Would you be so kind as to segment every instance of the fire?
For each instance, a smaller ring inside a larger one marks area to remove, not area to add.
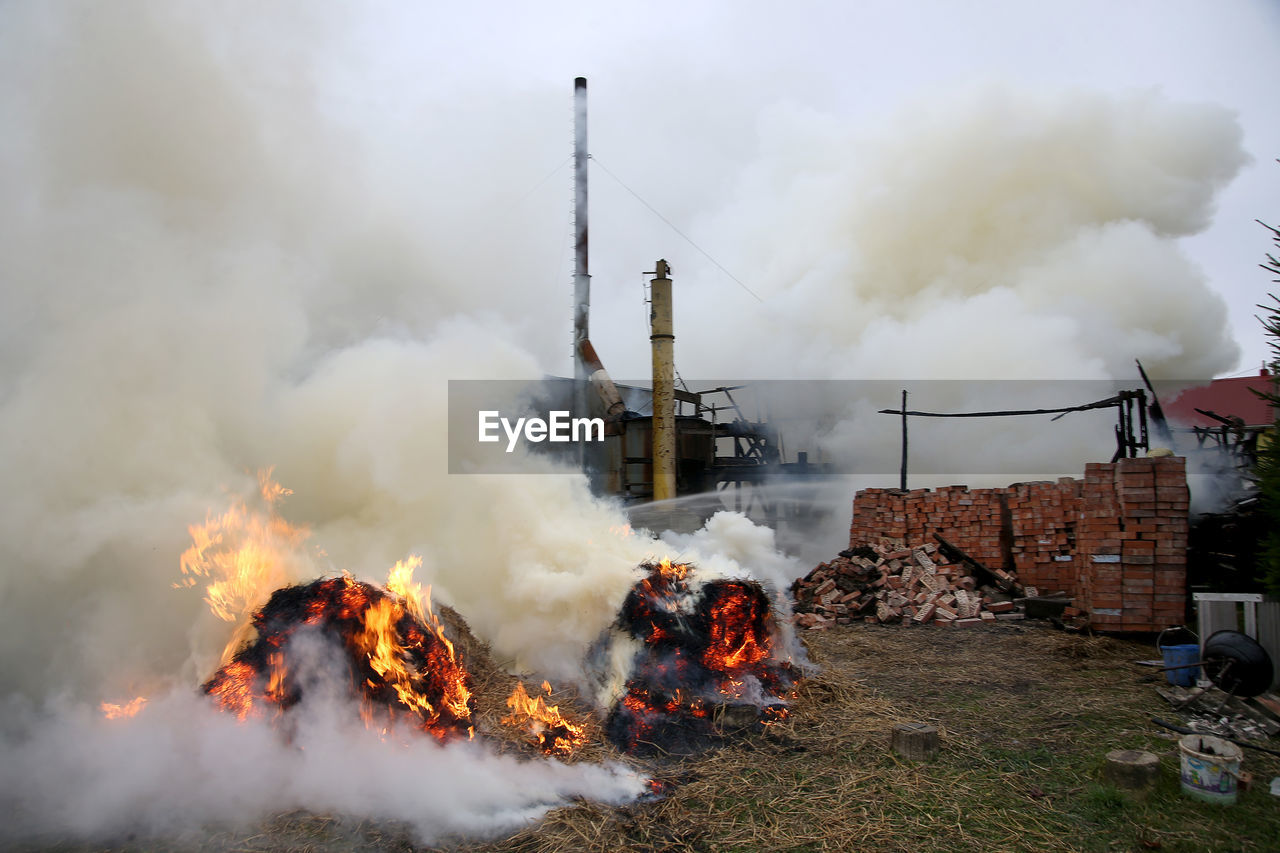
[[[144,696],[139,696],[124,705],[104,702],[99,707],[106,718],[111,720],[134,717],[148,701]]]
[[[690,565],[666,560],[647,566],[648,574],[636,583],[625,601],[614,629],[642,643],[624,688],[605,725],[611,739],[625,751],[694,751],[716,740],[723,729],[765,725],[786,717],[785,704],[797,679],[789,661],[778,658],[775,648],[776,626],[766,593],[755,581],[737,580],[696,581]]]
[[[645,609],[652,611],[644,621],[647,634],[645,641],[651,644],[670,638],[669,623],[673,615],[679,613],[683,605],[682,598],[687,597],[688,589],[684,582],[690,569],[687,564],[671,562],[669,558],[665,558],[658,563],[650,566],[650,574],[639,582],[637,587],[645,604]]]
[[[470,719],[470,695],[466,677],[458,663],[453,645],[446,637],[429,604],[429,589],[421,599],[416,595],[407,599],[394,593],[399,581],[403,590],[418,589],[405,582],[412,572],[410,565],[407,576],[388,580],[388,589],[396,597],[386,597],[371,603],[364,615],[364,627],[356,641],[357,648],[364,652],[372,669],[393,688],[400,702],[421,717],[428,728],[435,725],[443,711],[460,720]],[[435,675],[447,673],[448,685],[434,701],[423,691],[422,672],[414,668],[412,649],[421,650],[420,656]],[[393,574],[404,567],[399,563]]]
[[[253,510],[241,499],[220,514],[207,516],[204,524],[188,527],[193,543],[180,557],[180,567],[183,577],[177,587],[193,587],[206,578],[205,600],[217,618],[234,623],[246,617],[275,589],[287,583],[302,546],[310,534],[308,528],[291,525],[276,513],[276,505],[292,491],[271,480],[271,468],[258,473],[260,499],[265,509]]]
[[[385,713],[387,723],[402,719],[442,739],[458,735],[471,736],[473,704],[469,676],[425,598],[407,597],[343,575],[277,590],[251,618],[257,636],[206,682],[203,690],[225,709],[243,719],[252,714],[281,713],[303,699],[304,686],[316,674],[298,669],[308,656],[299,652],[293,642],[303,637],[330,646],[333,658],[344,663],[347,683],[360,700],[361,715],[370,726]],[[399,563],[388,584],[407,591],[418,589],[411,582],[411,569]]]
[[[585,725],[570,723],[561,713],[558,705],[547,705],[544,696],[530,697],[521,681],[506,702],[512,712],[501,720],[501,724],[527,731],[531,742],[548,755],[569,755],[587,741]],[[553,693],[549,682],[544,681],[542,687],[548,697]]]
[[[656,571],[659,579],[665,584],[670,585],[683,580],[687,577],[689,566],[683,563],[672,563],[669,558],[663,558],[656,567]]]
[[[744,586],[724,584],[708,590],[709,605],[708,644],[703,654],[703,663],[710,669],[733,674],[760,663],[768,656],[766,621],[768,617],[767,602],[748,594]]]
[[[389,572],[386,587],[388,591],[400,597],[412,615],[420,620],[426,621],[423,604],[425,599],[427,608],[429,608],[430,590],[413,581],[413,574],[422,564],[422,559],[417,555],[411,555],[408,559],[397,562]]]
[[[359,697],[362,717],[372,727],[375,716],[385,716],[387,724],[402,717],[440,738],[471,732],[472,700],[467,672],[430,605],[430,591],[412,580],[422,561],[416,555],[397,563],[389,573],[386,590],[342,574],[298,586],[287,585],[299,572],[308,528],[288,524],[276,511],[278,503],[293,492],[272,480],[270,468],[259,473],[259,509],[240,499],[220,515],[209,514],[204,524],[189,527],[193,544],[181,555],[182,588],[206,581],[205,600],[218,618],[239,624],[223,655],[222,666],[205,683],[202,690],[237,718],[282,714],[302,699],[303,685],[314,681],[318,673],[306,671],[310,658],[294,647],[294,641],[327,644],[349,681],[352,694]]]
[[[249,663],[241,661],[233,661],[220,669],[203,687],[205,693],[216,698],[223,709],[236,715],[238,719],[245,720],[255,707],[254,696],[259,674],[258,670]],[[279,696],[281,703],[283,705],[283,696]]]

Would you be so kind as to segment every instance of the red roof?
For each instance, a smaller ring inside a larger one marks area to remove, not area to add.
[[[1254,376],[1218,379],[1207,385],[1184,390],[1172,399],[1161,401],[1166,418],[1185,426],[1221,426],[1222,422],[1200,414],[1196,409],[1211,411],[1224,417],[1241,417],[1247,426],[1270,426],[1276,421],[1276,412],[1268,402],[1257,397],[1253,390],[1276,394],[1275,376],[1265,374]]]

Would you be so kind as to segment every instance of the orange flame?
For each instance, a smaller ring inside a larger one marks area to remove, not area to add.
[[[424,612],[423,601],[425,597],[428,609],[430,590],[413,581],[413,572],[423,564],[419,555],[410,555],[406,560],[398,561],[389,572],[386,586],[387,590],[403,599],[406,607],[413,616],[421,621],[427,621]]]
[[[277,503],[293,492],[272,480],[270,468],[258,474],[260,508],[254,509],[241,499],[219,515],[209,514],[204,524],[189,526],[193,544],[181,555],[182,588],[205,582],[205,600],[218,618],[239,624],[223,654],[222,667],[204,684],[204,691],[241,720],[273,709],[277,715],[301,698],[296,674],[289,671],[285,645],[296,625],[321,623],[340,633],[342,642],[361,667],[362,717],[374,728],[374,702],[382,703],[393,718],[396,713],[388,703],[410,710],[422,728],[444,738],[470,725],[472,700],[467,674],[430,603],[430,588],[413,582],[413,571],[423,563],[416,555],[396,563],[389,573],[385,593],[348,575],[312,583],[315,597],[301,603],[298,618],[266,616],[275,592],[295,582],[309,529],[288,524],[276,512]]]
[[[395,598],[377,602],[366,614],[366,635],[374,639],[370,660],[371,666],[394,686],[403,704],[422,713],[425,720],[432,723],[440,715],[423,696],[413,688],[413,680],[404,665],[404,648],[394,632],[387,633],[388,627],[397,623],[405,611],[430,631],[445,651],[438,659],[430,661],[437,676],[447,679],[447,687],[442,700],[444,707],[457,719],[469,718],[471,693],[466,684],[466,674],[458,659],[453,643],[449,640],[431,606],[431,589],[413,581],[413,571],[422,565],[422,558],[412,554],[407,560],[397,562],[389,572],[386,588]],[[378,623],[372,635],[368,633],[370,623]],[[375,609],[389,610],[387,614],[375,613]],[[393,617],[393,622],[383,621]]]
[[[627,751],[661,750],[661,741],[673,736],[686,745],[717,738],[715,718],[718,709],[733,706],[755,706],[758,722],[773,722],[785,718],[784,701],[790,697],[797,677],[790,663],[775,656],[773,645],[775,624],[767,594],[759,584],[744,580],[713,580],[694,585],[689,580],[695,567],[664,560],[642,565],[649,573],[637,582],[625,600],[617,625],[644,646],[635,654],[625,690],[604,724],[610,740]]]
[[[730,588],[728,592],[718,597],[710,606],[709,642],[703,658],[707,666],[728,673],[732,673],[766,660],[770,652],[766,645],[768,638],[760,635],[760,621],[764,614],[758,613],[756,600],[747,595],[740,589]]]
[[[269,677],[264,697],[278,708],[282,707],[287,697],[287,693],[285,684],[286,668],[283,652],[272,652],[268,657]]]
[[[365,612],[363,630],[356,640],[357,647],[367,655],[371,667],[393,689],[402,705],[417,713],[428,726],[439,718],[440,712],[418,688],[415,682],[422,676],[411,671],[406,664],[406,650],[397,629],[405,610],[402,604],[393,599],[382,599],[372,603]],[[468,703],[470,692],[465,685],[463,672],[457,667],[451,644],[445,648],[449,666],[434,668],[434,672],[448,680],[447,690],[440,703],[456,717],[465,719],[469,713]]]
[[[254,698],[257,672],[249,663],[234,661],[221,668],[205,686],[205,692],[216,699],[223,709],[234,713],[239,720],[244,721],[254,709]]]
[[[504,725],[525,730],[530,737],[529,741],[537,746],[545,753],[551,755],[569,755],[586,742],[587,737],[584,725],[571,723],[561,714],[558,705],[547,705],[544,696],[530,697],[521,681],[505,704],[512,710],[510,714],[500,721]],[[548,697],[552,694],[551,684],[544,681],[542,687]]]
[[[100,708],[105,717],[110,720],[134,717],[148,701],[146,697],[139,696],[124,705],[102,702]]]
[[[287,568],[295,560],[300,547],[310,534],[308,528],[292,526],[276,514],[275,505],[292,491],[271,480],[272,468],[258,473],[260,495],[265,508],[262,512],[251,510],[242,499],[218,516],[208,515],[204,524],[188,526],[193,543],[180,557],[180,567],[183,577],[177,587],[192,587],[207,577],[205,601],[217,617],[228,622],[236,622],[245,617],[274,590],[288,582]]]
[[[682,563],[677,563],[673,564],[669,558],[663,558],[658,565],[658,572],[662,579],[669,582],[684,580],[688,574],[689,568],[688,564]]]

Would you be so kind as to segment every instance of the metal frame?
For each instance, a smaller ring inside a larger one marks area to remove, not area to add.
[[[1255,593],[1217,593],[1197,592],[1192,595],[1198,606],[1202,603],[1240,603],[1244,605],[1244,633],[1254,640],[1258,640],[1257,605],[1263,601],[1263,595]],[[1209,632],[1206,628],[1206,608],[1197,606],[1197,624],[1202,651]],[[1237,627],[1234,608],[1232,608],[1232,630]],[[1211,616],[1208,620],[1212,628],[1214,620]]]

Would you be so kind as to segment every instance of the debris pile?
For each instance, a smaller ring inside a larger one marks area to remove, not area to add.
[[[889,539],[840,552],[836,559],[822,563],[793,583],[794,621],[801,628],[821,628],[861,620],[874,623],[936,623],[951,626],[964,626],[1009,619],[1023,619],[1019,603],[1037,595],[1035,588],[1022,589],[1013,573],[988,568],[939,536],[939,542],[907,546],[901,540]],[[1079,613],[1064,602],[1064,616],[1073,617]]]
[[[863,543],[877,543],[882,539],[927,542],[929,531],[941,531],[975,558],[990,565],[1001,561],[1001,537],[1004,533],[1006,493],[1012,489],[973,489],[959,484],[932,490],[918,489],[909,491],[881,488],[869,488],[858,491],[854,500],[849,542],[852,549]]]

